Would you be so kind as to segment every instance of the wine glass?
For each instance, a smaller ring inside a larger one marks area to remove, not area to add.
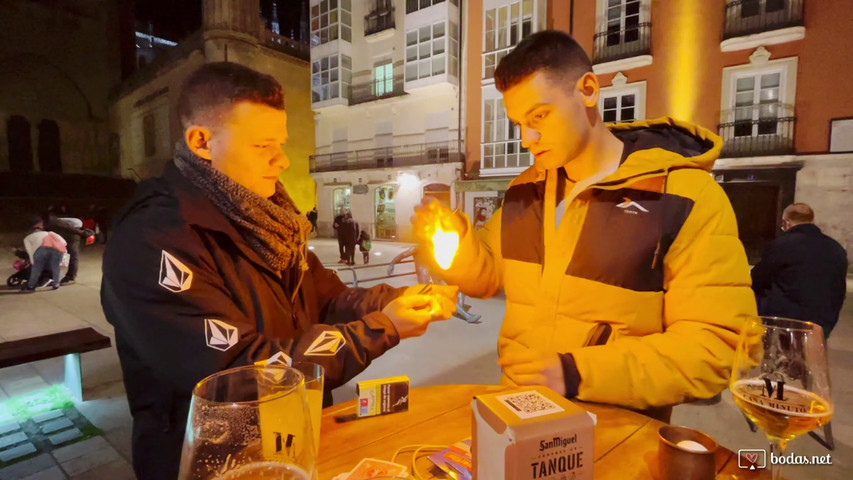
[[[730,385],[735,403],[753,423],[765,433],[770,443],[771,456],[780,456],[791,439],[815,429],[829,422],[834,412],[834,405],[831,398],[824,333],[820,326],[810,322],[774,317],[754,317],[746,321],[735,354]],[[781,479],[780,467],[769,461],[773,480]]]
[[[303,375],[298,369],[277,365],[253,365],[226,370],[205,378],[193,390],[183,449],[179,480],[247,480],[251,479],[302,480],[313,480],[318,477],[314,467],[316,455]]]

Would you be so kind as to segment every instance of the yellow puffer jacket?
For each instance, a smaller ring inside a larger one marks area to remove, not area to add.
[[[612,126],[612,131],[625,142],[627,157],[615,172],[571,199],[558,229],[556,225],[556,201],[564,169],[542,172],[531,166],[510,184],[502,207],[479,232],[466,231],[451,269],[442,273],[448,283],[457,284],[465,294],[486,298],[504,288],[507,299],[506,317],[500,334],[499,351],[502,355],[515,342],[540,351],[572,355],[581,379],[577,399],[643,408],[676,404],[691,399],[712,397],[726,387],[742,321],[756,312],[747,259],[738,237],[735,217],[726,194],[709,173],[722,147],[722,139],[700,127],[667,118]],[[604,344],[596,344],[605,324],[610,326],[611,333]]]

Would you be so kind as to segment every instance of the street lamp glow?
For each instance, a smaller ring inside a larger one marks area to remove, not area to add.
[[[398,178],[398,180],[401,189],[408,188],[413,188],[419,185],[420,179],[416,175],[409,173],[401,173]]]

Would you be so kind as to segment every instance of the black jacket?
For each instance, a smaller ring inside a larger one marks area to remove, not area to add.
[[[226,217],[170,162],[161,178],[143,182],[130,202],[116,218],[114,234],[104,253],[101,299],[107,320],[113,325],[130,408],[134,418],[133,437],[133,463],[138,479],[176,479],[192,389],[203,378],[221,370],[262,361],[282,351],[296,360],[305,359],[324,365],[327,393],[361,372],[371,361],[399,342],[399,337],[389,318],[380,310],[400,293],[386,284],[368,289],[346,287],[333,271],[325,269],[315,255],[307,250],[308,270],[300,277],[301,269],[297,267],[279,276],[255,253]]]
[[[784,317],[810,321],[821,325],[828,336],[837,321],[846,292],[847,256],[843,247],[835,240],[825,235],[813,224],[801,224],[793,227],[770,243],[760,262],[752,269],[752,282],[758,304],[759,314]]]

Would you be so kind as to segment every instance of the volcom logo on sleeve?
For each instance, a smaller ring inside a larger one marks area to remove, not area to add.
[[[328,331],[323,331],[312,343],[304,353],[305,356],[333,356],[346,344],[346,340],[340,332],[336,330],[332,330]]]
[[[262,363],[265,365],[275,365],[292,366],[292,358],[282,352],[278,352]]]
[[[205,319],[205,333],[207,346],[220,351],[225,351],[232,347],[238,342],[239,338],[237,327],[232,326],[220,320],[212,319]]]
[[[161,256],[161,261],[159,277],[159,285],[175,293],[181,292],[189,289],[192,283],[193,273],[188,267],[163,249]]]

